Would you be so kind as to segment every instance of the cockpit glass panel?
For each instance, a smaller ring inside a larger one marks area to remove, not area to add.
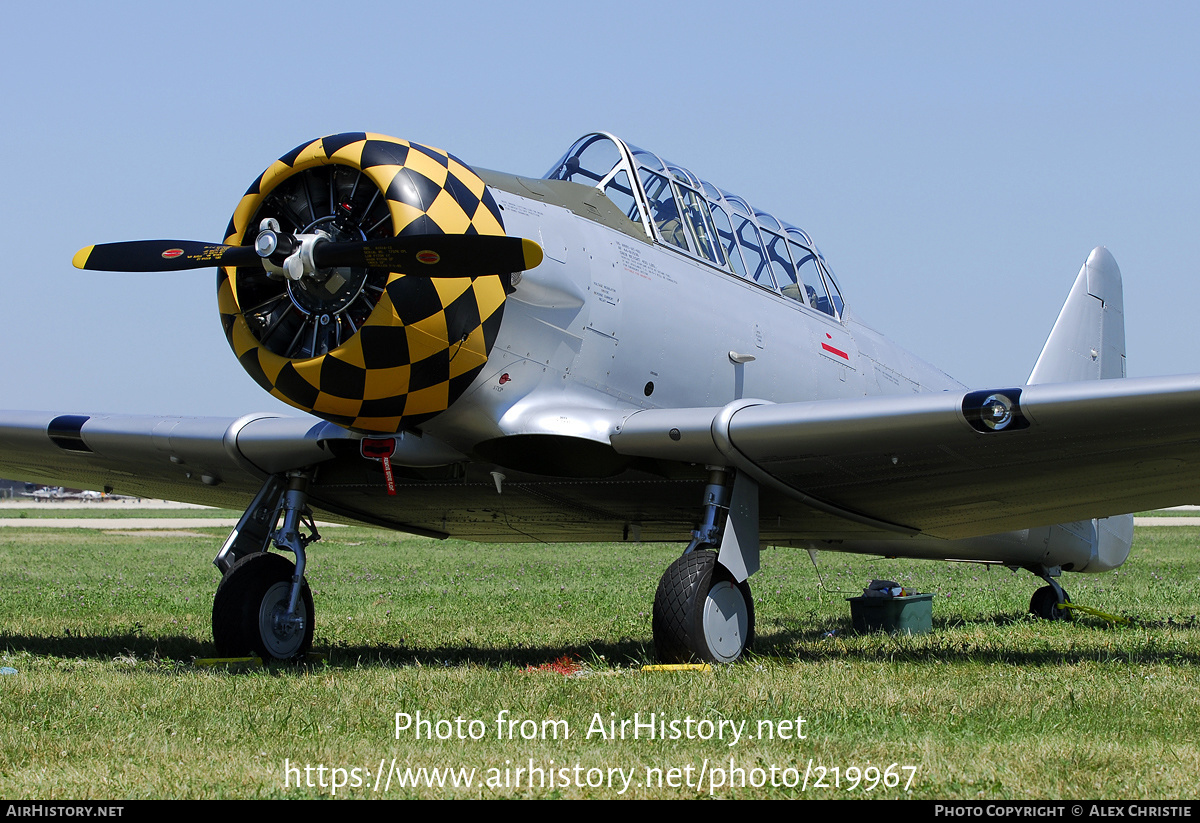
[[[592,135],[579,141],[559,162],[550,172],[545,175],[545,179],[566,180],[596,187],[622,160],[621,152],[613,141],[604,135]]]
[[[652,224],[662,242],[699,259],[837,318],[844,306],[840,285],[807,233],[763,211],[754,209],[746,200],[695,176],[690,170],[669,162],[654,153],[619,140],[608,134],[599,133],[586,136],[575,144],[545,177],[581,183],[602,190],[630,220]],[[642,215],[649,206],[648,220]]]
[[[798,242],[802,245],[815,249],[813,242],[807,233],[798,228],[786,223],[780,223],[785,229],[791,240]],[[818,258],[820,254],[818,250]]]
[[[758,284],[771,289],[775,288],[769,269],[768,262],[758,235],[757,229],[752,221],[747,218],[734,214],[734,221],[738,224],[735,232],[748,270],[748,278]]]
[[[620,149],[611,137],[603,134],[592,134],[578,141],[545,176],[544,179],[563,180],[601,189],[628,218],[638,224],[642,224],[642,217],[637,205],[637,198],[630,181],[628,166]]]
[[[725,258],[718,240],[707,202],[692,190],[683,186],[679,187],[680,199],[683,204],[683,216],[695,242],[699,254],[709,261],[721,267],[725,267]]]
[[[623,168],[614,175],[604,187],[604,192],[625,215],[635,222],[641,223],[640,215],[628,175]]]
[[[670,174],[677,180],[693,188],[699,188],[699,181],[687,170],[677,166],[668,164],[667,168]]]
[[[779,221],[769,214],[755,209],[754,213],[760,227],[774,231],[783,231]]]
[[[789,254],[786,241],[781,235],[764,230],[761,235],[765,244],[769,265],[780,290],[783,295],[799,302],[804,302],[797,280],[796,272]]]
[[[821,260],[821,266],[823,273],[827,275],[827,287],[834,306],[838,314],[841,315],[844,308],[844,302],[840,292],[840,287],[835,276],[822,257]]]
[[[834,307],[829,298],[820,272],[815,253],[807,248],[794,243],[789,244],[796,259],[798,274],[805,288],[809,304],[814,308],[831,316],[835,315]]]
[[[689,250],[686,233],[670,182],[665,176],[642,168],[639,175],[651,209],[651,218],[664,241],[680,249]]]
[[[647,168],[665,174],[666,170],[662,161],[653,153],[637,147],[627,144],[635,161],[639,167]]]
[[[717,232],[727,256],[727,258],[733,269],[738,275],[744,278],[748,277],[745,265],[738,247],[736,236],[725,210],[714,203],[711,212],[716,226]]]
[[[723,191],[722,192],[723,197],[734,211],[748,217],[752,214],[752,211],[747,203],[741,198]]]
[[[812,283],[820,283],[816,260],[808,249],[799,245],[793,241],[789,241],[789,247],[797,268],[798,286],[805,293],[805,302],[815,306],[817,292]]]

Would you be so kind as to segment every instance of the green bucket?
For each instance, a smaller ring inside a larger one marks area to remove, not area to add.
[[[926,634],[932,631],[932,601],[934,593],[895,597],[860,597],[846,598],[851,605],[851,617],[854,630],[861,633],[880,631],[896,634]]]

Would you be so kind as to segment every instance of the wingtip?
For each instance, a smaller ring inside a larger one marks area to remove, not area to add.
[[[95,246],[91,245],[81,249],[73,256],[72,261],[73,266],[78,269],[86,269],[86,264]]]

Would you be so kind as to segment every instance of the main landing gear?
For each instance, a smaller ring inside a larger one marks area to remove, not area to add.
[[[710,550],[698,550],[683,555],[670,566],[661,579],[655,596],[652,623],[657,657],[666,662],[686,661],[694,657],[711,662],[732,663],[752,644],[754,631],[754,607],[749,585],[746,581],[737,582],[717,560],[717,552]]]
[[[213,563],[224,573],[214,599],[212,625],[218,655],[227,657],[257,654],[264,659],[289,660],[301,658],[310,650],[313,639],[313,598],[304,576],[306,546],[320,539],[307,504],[308,473],[296,472],[270,476],[225,543]],[[295,564],[278,554],[267,553],[271,544],[296,556]],[[309,530],[305,535],[299,531],[301,524]],[[282,514],[282,525],[274,527]]]
[[[221,657],[256,653],[264,659],[290,660],[303,655],[311,648],[313,637],[313,599],[306,580],[302,584],[294,617],[288,611],[295,565],[280,555],[262,551],[247,556],[235,562],[219,584],[214,600],[212,624],[214,640]]]
[[[1026,567],[1028,571],[1041,577],[1048,584],[1036,590],[1030,601],[1029,613],[1047,620],[1068,620],[1072,618],[1071,612],[1067,605],[1071,602],[1067,593],[1059,584],[1055,578],[1060,572],[1059,568],[1050,568],[1038,566]]]
[[[659,582],[654,601],[652,623],[656,653],[660,661],[670,663],[694,660],[722,663],[734,662],[752,645],[754,634],[754,605],[747,579],[758,567],[757,484],[740,473],[734,480],[731,493],[728,471],[711,466],[709,482],[705,489],[704,520],[684,554],[667,569]]]

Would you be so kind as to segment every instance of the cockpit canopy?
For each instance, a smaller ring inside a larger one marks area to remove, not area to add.
[[[817,248],[805,232],[751,206],[746,201],[699,178],[686,169],[606,133],[592,133],[578,140],[546,175],[545,179],[566,180],[598,188],[631,220],[641,225],[653,240],[836,318],[843,312],[841,289]]]

